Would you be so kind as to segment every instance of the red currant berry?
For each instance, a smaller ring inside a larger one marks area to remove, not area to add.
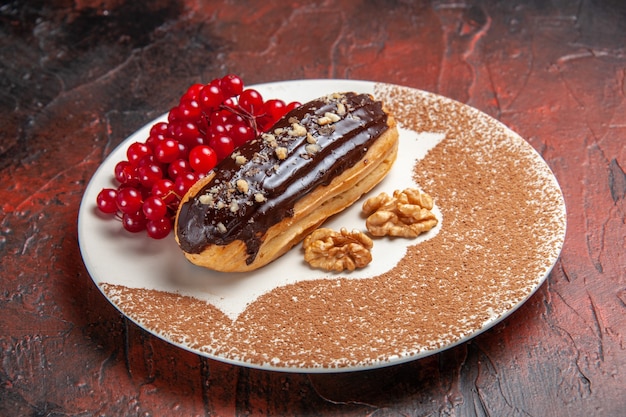
[[[177,122],[172,122],[168,124],[168,129],[167,136],[171,138],[178,139],[180,138],[182,126],[182,121],[175,121]]]
[[[156,161],[153,155],[151,154],[149,155],[147,155],[137,161],[136,166],[137,168],[148,165],[156,163]]]
[[[194,172],[188,172],[181,175],[176,178],[174,187],[177,194],[181,196],[185,195],[188,190],[194,185],[199,178]]]
[[[171,163],[179,157],[179,142],[173,139],[167,138],[157,144],[154,149],[154,156],[157,161],[161,163]]]
[[[239,105],[243,110],[252,115],[260,115],[263,111],[263,99],[260,93],[253,89],[245,89],[239,97]]]
[[[270,99],[264,103],[264,110],[265,114],[269,116],[272,120],[276,121],[282,117],[286,112],[287,105],[283,100],[275,99]]]
[[[127,214],[130,213],[134,213],[138,212],[141,208],[142,202],[142,196],[139,190],[133,187],[126,187],[119,190],[116,199],[117,206],[120,211]]]
[[[171,204],[175,201],[177,197],[174,190],[174,181],[167,179],[161,179],[154,184],[151,189],[151,195],[159,198],[167,204]]]
[[[168,127],[168,123],[164,122],[158,122],[151,127],[150,131],[149,136],[153,137],[152,136],[163,139],[166,135],[167,137]]]
[[[182,102],[178,107],[181,120],[193,122],[195,123],[201,119],[202,113],[199,102],[195,100],[186,100]]]
[[[136,142],[131,144],[127,150],[127,159],[131,164],[136,165],[143,158],[152,154],[152,151],[150,147],[144,143]]]
[[[143,213],[148,220],[157,220],[165,217],[167,213],[167,206],[164,201],[160,198],[156,196],[147,197],[142,206]]]
[[[115,214],[118,210],[116,199],[117,199],[117,190],[110,188],[103,188],[97,196],[97,206],[100,211],[107,214]]]
[[[151,148],[154,153],[154,150],[159,143],[165,139],[158,136],[150,136],[146,139],[145,144]]]
[[[210,113],[209,118],[209,127],[216,125],[222,125],[226,124],[228,120],[231,113],[230,111],[226,110],[222,110],[218,111],[215,111]]]
[[[163,178],[163,171],[159,165],[154,163],[151,163],[140,166],[137,171],[141,185],[146,188],[150,188],[159,180]]]
[[[138,182],[137,171],[135,166],[131,165],[129,161],[121,161],[116,164],[114,170],[115,177],[120,184],[136,185]]]
[[[185,173],[192,172],[192,169],[190,165],[188,160],[182,159],[177,159],[171,163],[168,167],[168,176],[174,180],[178,177],[185,174]]]
[[[286,113],[295,109],[296,108],[301,106],[301,103],[296,101],[292,102],[290,102],[286,107]]]
[[[206,174],[216,166],[217,162],[217,155],[215,151],[209,146],[205,145],[201,145],[194,148],[190,151],[189,158],[189,164],[193,170],[199,173]]]
[[[238,147],[251,140],[255,138],[255,133],[253,129],[247,124],[242,123],[234,126],[230,131],[230,135],[234,142],[234,146]]]
[[[166,217],[161,217],[163,218],[153,220],[149,220],[146,224],[146,229],[148,236],[154,239],[162,239],[168,236],[172,228],[172,221]]]
[[[122,217],[122,222],[124,229],[130,232],[135,233],[139,232],[144,230],[146,225],[146,219],[142,212],[135,213],[124,213]]]
[[[176,107],[171,108],[168,114],[168,121],[170,124],[174,122],[180,121],[181,119],[180,111],[178,106],[174,106]]]
[[[260,132],[267,132],[274,125],[275,121],[268,115],[264,115],[255,118],[255,122],[257,127],[257,131]]]
[[[240,114],[229,112],[228,116],[227,114],[225,125],[230,126],[247,123],[247,120],[242,116]]]
[[[202,109],[208,112],[209,111],[217,109],[224,100],[224,96],[218,82],[211,82],[202,88],[199,95],[199,103]]]
[[[224,96],[228,98],[240,95],[242,93],[244,86],[242,79],[236,75],[232,74],[228,74],[220,79],[219,84],[223,92]]]
[[[227,126],[228,122],[224,122],[222,123],[214,123],[210,125],[208,131],[207,130],[207,135],[209,138],[227,134],[228,132]]]
[[[169,137],[168,133],[169,127],[168,123],[161,122],[154,125],[151,129],[150,134],[146,142],[147,145],[154,149],[157,144],[163,140]]]
[[[178,146],[179,154],[179,158],[181,159],[185,159],[188,157],[190,146],[187,145],[179,142]]]
[[[189,122],[185,122],[180,125],[180,131],[179,140],[183,143],[188,144],[192,144],[198,141],[198,138],[202,136],[197,126],[193,123]]]
[[[192,149],[197,146],[206,144],[205,143],[205,138],[201,135],[197,135],[194,139],[184,143],[184,145],[188,147],[188,149]]]
[[[209,146],[214,150],[217,155],[218,161],[221,161],[232,153],[234,149],[234,143],[233,139],[229,136],[225,135],[218,135],[212,137],[209,141]]]
[[[225,100],[224,100],[222,104],[225,107],[232,109],[236,108],[237,104],[237,103],[234,98],[229,98]]]
[[[183,95],[180,100],[181,104],[183,101],[190,100],[198,100],[200,91],[201,91],[204,86],[204,85],[200,83],[196,83],[196,84],[191,85]]]

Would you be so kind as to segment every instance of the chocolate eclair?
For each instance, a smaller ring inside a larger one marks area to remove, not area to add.
[[[331,94],[304,104],[288,113],[267,132],[239,147],[204,178],[198,181],[183,198],[177,213],[175,225],[176,240],[185,255],[192,263],[215,270],[228,272],[256,270],[281,256],[331,216],[345,209],[380,182],[390,170],[396,158],[398,145],[398,134],[394,118],[385,108],[382,102],[373,99],[370,95],[349,92]]]

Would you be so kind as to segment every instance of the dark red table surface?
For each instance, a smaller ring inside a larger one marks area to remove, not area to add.
[[[538,1],[382,1],[306,2],[156,1],[147,6],[124,0],[72,1],[5,1],[0,8],[0,358],[0,416],[143,416],[272,415],[548,416],[626,416],[626,41],[626,7],[620,0]],[[548,280],[531,299],[505,321],[467,343],[421,360],[372,371],[330,375],[269,372],[225,364],[184,351],[148,334],[120,315],[95,287],[82,262],[77,240],[77,209],[88,181],[105,156],[130,133],[170,108],[189,84],[209,81],[228,73],[238,73],[247,84],[293,79],[324,78],[362,79],[400,84],[442,94],[478,108],[507,124],[541,153],[561,184],[568,209],[568,230],[562,254]]]

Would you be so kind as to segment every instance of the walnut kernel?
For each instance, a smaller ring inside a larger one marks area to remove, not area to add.
[[[275,149],[275,153],[279,160],[283,160],[287,158],[288,151],[287,148],[283,147],[279,147]]]
[[[238,190],[243,193],[247,193],[249,188],[248,182],[247,181],[243,179],[239,179],[238,181],[237,179],[236,185]]]
[[[299,123],[292,123],[291,127],[293,127],[287,133],[291,136],[297,137],[304,136],[307,134],[307,130],[304,126]]]
[[[395,190],[392,197],[384,192],[365,201],[362,208],[367,215],[366,226],[369,232],[374,236],[390,236],[414,238],[436,226],[438,221],[432,212],[433,200],[428,194],[422,193],[415,189]]]
[[[315,144],[307,144],[305,147],[305,151],[306,151],[308,155],[313,155],[317,153],[321,150],[321,147],[319,145]]]
[[[372,261],[371,250],[374,242],[365,234],[357,230],[349,231],[343,227],[339,232],[326,228],[321,228],[316,230],[306,237],[303,243],[303,247],[305,251],[305,260],[313,267],[331,271],[340,272],[344,270],[352,271],[358,268],[364,267]]]
[[[205,205],[209,205],[213,203],[213,196],[209,194],[204,194],[199,196],[198,200],[201,204]]]

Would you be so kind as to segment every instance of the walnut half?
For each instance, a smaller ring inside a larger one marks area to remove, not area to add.
[[[433,200],[428,194],[419,192],[419,190],[409,188],[401,191],[395,190],[392,197],[384,192],[365,201],[363,205],[363,210],[368,216],[366,223],[366,227],[371,234],[378,237],[387,236],[414,238],[436,226],[438,221],[432,212]]]
[[[303,247],[305,251],[305,260],[313,267],[331,271],[340,272],[344,270],[352,271],[358,268],[366,267],[372,260],[371,251],[374,242],[365,234],[357,230],[349,232],[346,228],[342,228],[339,232],[326,228],[321,228],[316,230],[306,237],[303,243]]]

